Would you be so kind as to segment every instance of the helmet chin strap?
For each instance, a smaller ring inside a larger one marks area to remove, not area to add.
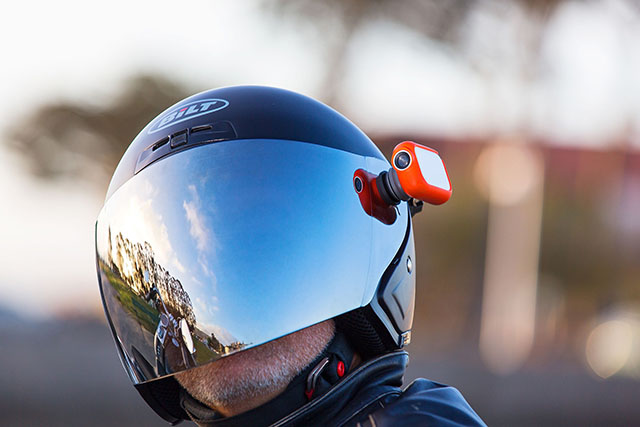
[[[182,407],[193,421],[201,425],[214,422],[216,425],[224,420],[241,422],[237,425],[252,425],[258,423],[263,424],[273,422],[283,417],[316,398],[323,395],[327,392],[354,368],[352,364],[354,360],[355,352],[342,331],[336,330],[336,334],[325,350],[308,366],[294,378],[284,392],[263,405],[233,417],[225,418],[215,411],[189,395],[186,390],[181,389],[180,396],[180,403]]]

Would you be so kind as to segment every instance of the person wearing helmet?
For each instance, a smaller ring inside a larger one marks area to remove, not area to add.
[[[116,169],[96,224],[96,258],[99,284],[105,312],[123,366],[142,397],[159,416],[171,423],[190,419],[200,425],[485,425],[456,389],[420,378],[404,389],[400,388],[409,356],[401,349],[409,342],[413,316],[415,288],[415,259],[411,217],[422,208],[422,200],[436,205],[447,201],[452,189],[443,163],[435,151],[407,141],[394,149],[392,166],[366,135],[336,111],[308,97],[285,90],[258,86],[235,86],[203,92],[177,103],[152,120],[131,143]]]

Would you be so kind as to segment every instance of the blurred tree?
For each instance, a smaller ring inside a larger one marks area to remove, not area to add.
[[[275,14],[289,16],[312,26],[321,31],[320,35],[326,48],[326,72],[320,89],[325,102],[335,105],[338,89],[346,70],[346,66],[350,48],[355,35],[368,24],[375,20],[389,21],[461,51],[460,47],[464,43],[470,17],[477,14],[490,15],[499,22],[509,15],[515,15],[519,12],[529,18],[524,22],[528,28],[522,29],[522,50],[528,57],[521,66],[523,71],[529,69],[530,58],[538,56],[539,45],[546,22],[557,6],[566,0],[521,0],[517,1],[495,0],[450,0],[445,2],[436,0],[330,0],[323,1],[307,0],[263,0],[264,7]],[[475,52],[467,52],[468,59],[473,62],[475,57],[493,56],[484,52]]]
[[[9,147],[22,154],[28,166],[33,174],[44,179],[71,178],[82,178],[103,187],[126,148],[138,132],[155,116],[169,106],[188,95],[191,91],[177,83],[158,76],[150,75],[140,75],[129,79],[119,93],[109,102],[97,106],[86,103],[69,101],[50,102],[39,107],[31,114],[11,127],[5,140]]]
[[[5,144],[23,154],[33,174],[42,178],[81,177],[101,184],[110,175],[129,142],[144,125],[163,109],[189,94],[190,90],[164,78],[151,75],[144,75],[131,78],[120,93],[109,103],[97,106],[75,102],[59,101],[45,104],[10,129]],[[533,39],[539,41],[542,25],[550,13],[562,0],[522,0],[515,2],[500,0],[452,0],[445,2],[433,0],[406,0],[399,2],[388,0],[329,0],[322,2],[310,0],[262,0],[265,7],[275,13],[297,17],[320,31],[327,54],[326,71],[321,90],[324,101],[335,105],[337,93],[346,71],[349,50],[355,35],[366,25],[377,20],[390,21],[450,46],[460,48],[472,14],[484,13],[498,18],[517,9],[534,18],[531,25],[537,31],[523,31],[525,40],[531,33],[538,34]],[[522,60],[518,67],[525,75],[535,69],[531,60]],[[492,57],[491,52],[467,52],[466,56],[473,63],[476,58]],[[524,45],[525,58],[531,50],[537,58],[537,49],[529,49]]]
[[[301,18],[303,22],[319,27],[326,50],[326,71],[321,89],[325,102],[335,105],[337,89],[346,71],[346,61],[351,43],[358,31],[368,22],[378,19],[385,19],[397,22],[409,28],[417,30],[432,38],[453,41],[463,19],[473,0],[453,0],[446,2],[440,2],[433,0],[407,0],[400,3],[392,0],[331,0],[319,2],[312,0],[264,0],[265,7],[278,15],[282,14],[295,18]]]

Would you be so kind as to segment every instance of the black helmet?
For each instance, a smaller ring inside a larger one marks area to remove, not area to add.
[[[180,101],[150,122],[132,142],[115,171],[95,227],[98,279],[105,311],[124,367],[139,392],[158,414],[172,423],[186,417],[178,403],[178,385],[172,374],[212,362],[223,356],[265,343],[333,317],[365,357],[401,347],[407,342],[412,323],[415,290],[414,255],[410,203],[396,199],[397,206],[372,207],[385,186],[368,179],[389,170],[390,164],[366,135],[336,111],[308,97],[280,89],[252,86],[213,89]],[[385,182],[393,184],[395,175],[389,173]]]

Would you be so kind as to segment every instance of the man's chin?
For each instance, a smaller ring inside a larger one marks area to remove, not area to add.
[[[231,416],[252,409],[265,403],[283,392],[292,379],[315,359],[326,347],[333,337],[335,330],[334,322],[329,320],[267,343],[219,359],[206,365],[175,374],[176,379],[193,397],[225,416]]]

